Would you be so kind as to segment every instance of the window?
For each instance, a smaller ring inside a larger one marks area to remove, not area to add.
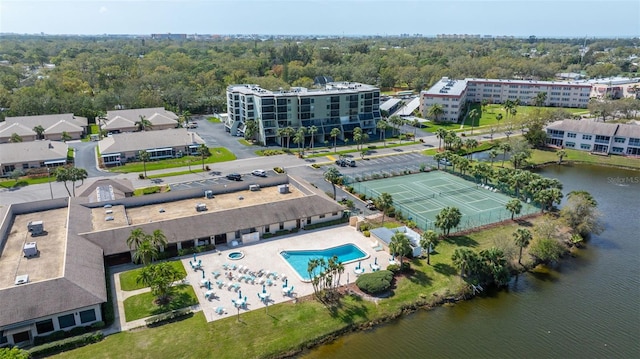
[[[306,224],[311,224],[311,217],[308,217],[306,220]]]
[[[625,138],[617,137],[615,137],[614,140],[615,143],[625,143]]]
[[[36,329],[38,334],[42,334],[50,332],[54,330],[53,320],[51,319],[50,319],[34,323],[36,324]]]
[[[585,150],[589,150],[591,149],[591,145],[589,144],[581,144],[581,149]]]
[[[320,215],[319,216],[320,219],[325,218],[325,214],[322,214]]]
[[[81,311],[79,314],[81,323],[87,323],[92,322],[96,320],[96,316],[94,308],[89,310]]]
[[[592,135],[587,135],[583,134],[582,137],[583,140],[592,140]]]
[[[566,147],[574,148],[575,147],[575,143],[573,142],[567,142],[565,143]]]
[[[631,146],[640,146],[640,139],[638,138],[630,138],[629,141],[628,145]]]
[[[333,211],[332,216],[337,216],[338,214],[338,212],[334,212]]]
[[[569,133],[571,132],[567,133],[567,137],[570,138],[576,138],[576,133]]]
[[[58,317],[59,327],[62,329],[74,326],[76,325],[74,316],[73,314],[69,314],[67,315],[60,316]]]
[[[612,152],[615,153],[623,153],[623,148],[617,147],[612,147]]]
[[[284,228],[284,222],[280,222],[279,225],[279,230],[283,230]]]
[[[2,345],[8,343],[8,339],[5,335],[3,331],[0,331],[0,345]]]

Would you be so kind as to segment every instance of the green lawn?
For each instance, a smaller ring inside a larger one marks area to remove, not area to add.
[[[140,289],[146,286],[137,283],[136,279],[140,272],[141,272],[142,268],[137,268],[139,269],[130,270],[119,274],[120,280],[120,285],[122,290],[126,291],[130,291]],[[181,273],[181,274],[186,276],[186,271],[180,260],[178,260],[168,262],[173,268]]]
[[[188,166],[189,164],[195,168],[199,165],[202,166],[202,159],[197,156],[185,156],[181,158],[175,158],[156,161],[151,161],[146,163],[146,170],[148,171]],[[211,156],[205,159],[204,164],[210,164],[235,160],[236,156],[226,148],[220,147],[210,148]],[[116,167],[109,169],[113,172],[125,173],[138,172],[142,173],[144,170],[143,162],[134,162],[132,163],[128,163],[122,166]]]
[[[219,118],[211,116],[211,117],[206,118],[208,119],[206,120],[213,123],[221,123],[221,120]]]
[[[295,303],[290,302],[269,306],[268,314],[258,305],[254,311],[241,313],[239,323],[235,316],[206,323],[203,313],[196,313],[192,318],[150,329],[118,333],[107,337],[104,341],[58,355],[57,358],[143,358],[164,357],[201,358],[205,357],[246,358],[274,357],[293,350],[305,348],[309,342],[346,329],[400,314],[405,308],[438,302],[441,297],[456,293],[465,285],[451,261],[451,255],[460,245],[478,250],[492,246],[501,241],[505,243],[512,262],[517,262],[517,250],[510,235],[521,225],[530,228],[531,223],[520,223],[512,223],[463,236],[455,237],[440,242],[431,257],[431,265],[427,265],[425,259],[413,259],[407,276],[398,278],[390,298],[380,300],[378,304],[353,296],[344,297],[340,305],[331,310],[314,300],[302,300]],[[524,251],[523,264],[531,261]],[[544,221],[542,216],[531,221]],[[150,298],[140,302],[149,303]]]
[[[55,183],[55,178],[53,175],[51,178],[47,177],[33,178],[23,178],[16,180],[3,180],[5,179],[0,180],[0,187],[5,188],[21,187],[33,184],[39,184],[46,183],[50,181]]]
[[[593,155],[586,151],[567,149],[563,149],[567,154],[567,156],[563,158],[563,162],[576,162],[594,164],[626,167],[640,169],[640,159],[613,155],[607,156]],[[540,150],[536,149],[532,151],[532,155],[529,161],[534,164],[539,164],[551,162],[557,162],[559,159],[556,154],[557,150],[553,149],[548,149]]]
[[[100,134],[100,129],[98,125],[96,124],[91,124],[90,127],[90,134]]]
[[[170,303],[162,306],[159,306],[154,303],[155,297],[151,292],[148,292],[130,297],[124,300],[124,304],[125,318],[127,322],[171,311],[172,310],[184,308],[199,303],[192,286],[188,285],[177,285],[174,289]]]
[[[162,178],[167,177],[184,175],[189,174],[200,173],[206,171],[201,168],[193,168],[189,171],[190,170],[184,171],[179,171],[167,173],[158,174],[152,175],[148,175],[147,178],[149,179]],[[201,166],[201,160],[198,164]]]

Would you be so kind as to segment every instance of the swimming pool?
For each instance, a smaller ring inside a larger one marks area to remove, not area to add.
[[[366,259],[368,255],[354,244],[350,243],[344,245],[318,250],[286,250],[280,252],[281,257],[296,271],[303,281],[311,281],[307,271],[308,263],[310,259],[322,258],[326,261],[334,255],[338,257],[338,260],[344,264],[358,260]]]

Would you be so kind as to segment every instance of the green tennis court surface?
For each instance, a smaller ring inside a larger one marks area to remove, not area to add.
[[[497,222],[511,218],[511,213],[505,208],[505,204],[512,198],[489,186],[482,186],[442,171],[427,172],[368,181],[351,183],[356,192],[365,194],[368,198],[377,198],[380,194],[385,192],[391,194],[394,207],[402,212],[405,217],[412,220],[423,230],[437,230],[434,225],[436,215],[445,207],[457,207],[463,215],[457,230],[465,230]],[[522,210],[519,216],[534,213],[540,209],[532,205],[523,203]]]

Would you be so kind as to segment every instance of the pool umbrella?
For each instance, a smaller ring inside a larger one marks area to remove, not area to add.
[[[243,292],[239,291],[239,299],[242,299],[242,293]]]
[[[361,267],[361,261],[359,261],[358,264],[357,269],[360,269]]]
[[[374,257],[374,264],[377,265],[377,257]]]
[[[193,254],[194,261],[196,261],[196,253]]]
[[[285,279],[284,287],[287,287],[288,285],[288,279]]]
[[[263,285],[262,292],[265,293],[266,293],[266,288],[264,283]]]
[[[207,283],[207,289],[210,290],[211,290],[211,283],[209,280]]]
[[[205,279],[205,273],[203,269],[202,274],[202,279]]]

